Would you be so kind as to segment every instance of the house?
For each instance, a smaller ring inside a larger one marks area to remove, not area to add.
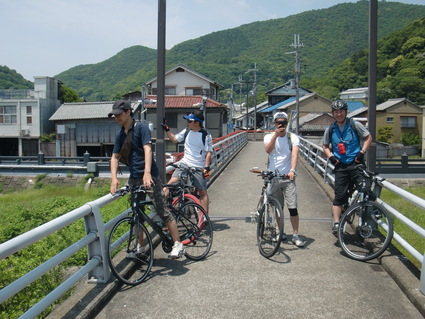
[[[397,98],[395,99],[390,99],[387,101],[376,106],[376,126],[377,130],[382,127],[392,127],[391,133],[393,134],[392,142],[399,142],[403,133],[410,132],[415,135],[423,136],[423,111],[421,107],[405,98]],[[348,116],[358,119],[368,119],[368,107],[363,107],[351,112],[350,112]]]
[[[229,133],[227,127],[228,119],[227,106],[224,104],[212,99],[208,98],[205,99],[204,96],[175,96],[169,95],[165,97],[165,119],[168,125],[173,132],[176,133],[186,128],[188,122],[182,117],[198,109],[204,110],[204,117],[205,119],[204,126],[211,134],[213,138],[220,137]],[[153,133],[153,137],[156,137],[156,117],[157,103],[149,103],[145,105],[146,121],[149,123],[154,123]],[[157,96],[148,96],[148,100],[155,100]]]
[[[298,101],[299,115],[300,120],[304,116],[313,113],[321,114],[330,112],[331,108],[331,101],[325,98],[314,92],[301,96]],[[273,114],[279,111],[283,111],[287,113],[290,118],[290,127],[293,131],[294,129],[297,110],[297,103],[296,99],[290,99],[280,105],[273,110]],[[300,126],[301,128],[301,121]]]
[[[38,76],[34,78],[34,90],[0,90],[0,155],[5,156],[35,156],[41,151],[40,146],[39,139],[41,135],[54,132],[54,124],[48,120],[60,105],[59,94],[59,88],[61,84],[58,80],[50,77]]]
[[[368,99],[368,87],[364,87],[360,88],[355,88],[349,89],[340,93],[340,99],[343,100],[356,100],[367,101]]]
[[[295,80],[291,79],[291,80],[282,85],[281,85],[266,92],[266,94],[268,98],[268,104],[271,106],[275,105],[292,97],[296,98],[297,94],[297,91],[296,84]],[[300,97],[313,92],[305,88],[301,87],[298,88],[298,93],[299,97]]]
[[[109,118],[107,114],[111,111],[114,101],[107,102],[92,102],[64,103],[49,119],[55,123],[57,135],[56,144],[56,156],[67,157],[83,156],[84,152],[88,152],[93,156],[111,156],[116,135],[120,127],[113,118]],[[193,106],[198,105],[204,101],[202,96],[165,96],[165,116],[170,129],[175,133],[185,129],[187,122],[182,117],[200,106]],[[227,133],[227,111],[225,105],[210,99],[206,99],[206,124],[213,137],[218,137]],[[148,124],[152,132],[153,141],[155,140],[157,127],[156,114],[157,103],[145,104],[143,110],[141,102],[131,102],[135,119],[144,121]],[[168,152],[175,152],[179,147],[169,142],[165,145]],[[152,100],[156,100],[156,96],[148,96]]]
[[[205,96],[213,100],[218,100],[219,94],[219,90],[223,88],[222,85],[193,70],[181,63],[180,62],[177,66],[165,72],[165,95],[190,96]],[[148,94],[153,95],[157,95],[157,77],[156,77],[147,81],[146,84],[148,90]],[[141,100],[141,92],[131,92],[124,95],[124,99],[134,101]]]

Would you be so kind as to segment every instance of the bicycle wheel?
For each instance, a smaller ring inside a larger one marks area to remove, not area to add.
[[[272,199],[269,199],[268,203],[264,205],[260,208],[257,226],[257,242],[260,254],[265,257],[268,258],[272,257],[277,251],[280,245],[282,237],[284,223],[281,205],[276,201]]]
[[[196,204],[201,205],[199,198],[194,195],[190,194],[184,194],[184,204],[192,202]],[[181,204],[181,200],[177,197],[173,199],[172,204],[173,207],[177,208],[178,207],[176,206]]]
[[[130,285],[138,285],[144,280],[149,273],[153,263],[154,248],[151,237],[144,224],[136,223],[134,217],[125,217],[117,222],[113,227],[110,232],[107,245],[108,249],[108,261],[112,272],[120,282]]]
[[[381,255],[387,248],[391,241],[393,233],[393,223],[390,214],[380,205],[374,202],[368,201],[359,203],[351,207],[343,214],[338,231],[338,239],[344,253],[355,260],[366,261],[373,259]]]
[[[201,206],[192,202],[184,204],[180,209],[177,210],[176,220],[181,242],[183,243],[186,257],[193,260],[199,260],[204,258],[209,252],[212,246],[213,234],[212,224],[209,217]]]

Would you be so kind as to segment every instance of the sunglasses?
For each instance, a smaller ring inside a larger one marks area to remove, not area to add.
[[[286,121],[276,121],[275,123],[279,126],[280,125],[287,126],[288,122]]]
[[[191,123],[196,121],[187,119],[187,123]]]

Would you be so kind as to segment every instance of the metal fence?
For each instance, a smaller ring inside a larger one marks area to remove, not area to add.
[[[78,251],[87,247],[88,255],[88,263],[81,268],[26,312],[20,318],[34,318],[69,290],[86,275],[90,283],[104,283],[110,280],[110,269],[107,261],[106,232],[111,229],[118,219],[128,214],[129,210],[124,211],[113,219],[104,224],[99,209],[118,199],[109,194],[88,203],[34,229],[1,244],[0,245],[0,261],[13,254],[61,229],[79,220],[84,219],[86,230],[86,236],[59,253],[55,256],[32,270],[12,283],[0,290],[0,304],[10,298],[52,269],[74,255]],[[237,132],[214,141],[213,149],[210,180],[209,185],[214,180],[237,154],[248,142],[247,132]],[[167,171],[171,171],[173,167],[167,167]]]
[[[334,167],[323,155],[323,148],[301,137],[300,138],[300,154],[314,170],[323,178],[325,182],[333,186],[335,180],[332,172]],[[394,232],[393,239],[397,242],[417,260],[421,263],[422,267],[421,271],[420,288],[421,292],[425,295],[425,252],[420,252],[398,234]],[[396,195],[410,202],[425,211],[425,200],[406,191],[385,180],[381,179],[382,187],[390,191]],[[406,225],[423,238],[425,238],[425,229],[412,221],[387,203],[378,197],[377,202],[385,207],[392,215],[395,218]]]

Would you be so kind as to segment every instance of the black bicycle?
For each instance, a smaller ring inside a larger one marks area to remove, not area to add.
[[[264,182],[262,189],[260,198],[257,205],[256,215],[257,223],[257,242],[260,254],[265,257],[268,258],[272,257],[278,250],[283,236],[284,221],[282,209],[282,204],[277,199],[272,196],[268,195],[267,190],[271,184],[273,179],[286,179],[288,175],[277,175],[270,171],[263,171],[256,168],[251,168],[250,172],[256,173],[263,178]]]
[[[119,219],[111,229],[108,238],[107,246],[108,252],[108,261],[112,272],[120,282],[130,285],[138,285],[147,277],[153,265],[154,249],[153,235],[148,230],[148,225],[159,235],[164,252],[168,253],[172,251],[173,241],[170,234],[155,211],[152,199],[139,200],[141,194],[147,193],[143,186],[133,188],[127,186],[117,191],[116,196],[123,196],[130,193],[131,210],[128,216]],[[184,202],[183,192],[178,185],[163,185],[170,188],[170,194],[167,200],[167,206],[176,220],[181,242],[183,243],[186,257],[193,260],[200,260],[206,257],[211,248],[213,236],[212,224],[204,209],[198,204],[191,202]]]
[[[393,235],[393,223],[389,212],[381,205],[374,201],[377,197],[374,191],[376,186],[380,182],[375,173],[366,170],[363,165],[358,165],[357,168],[363,178],[361,184],[354,187],[351,198],[352,205],[347,208],[342,215],[338,231],[338,240],[344,253],[351,258],[362,261],[367,261],[375,258],[381,255],[388,247],[391,242]]]

